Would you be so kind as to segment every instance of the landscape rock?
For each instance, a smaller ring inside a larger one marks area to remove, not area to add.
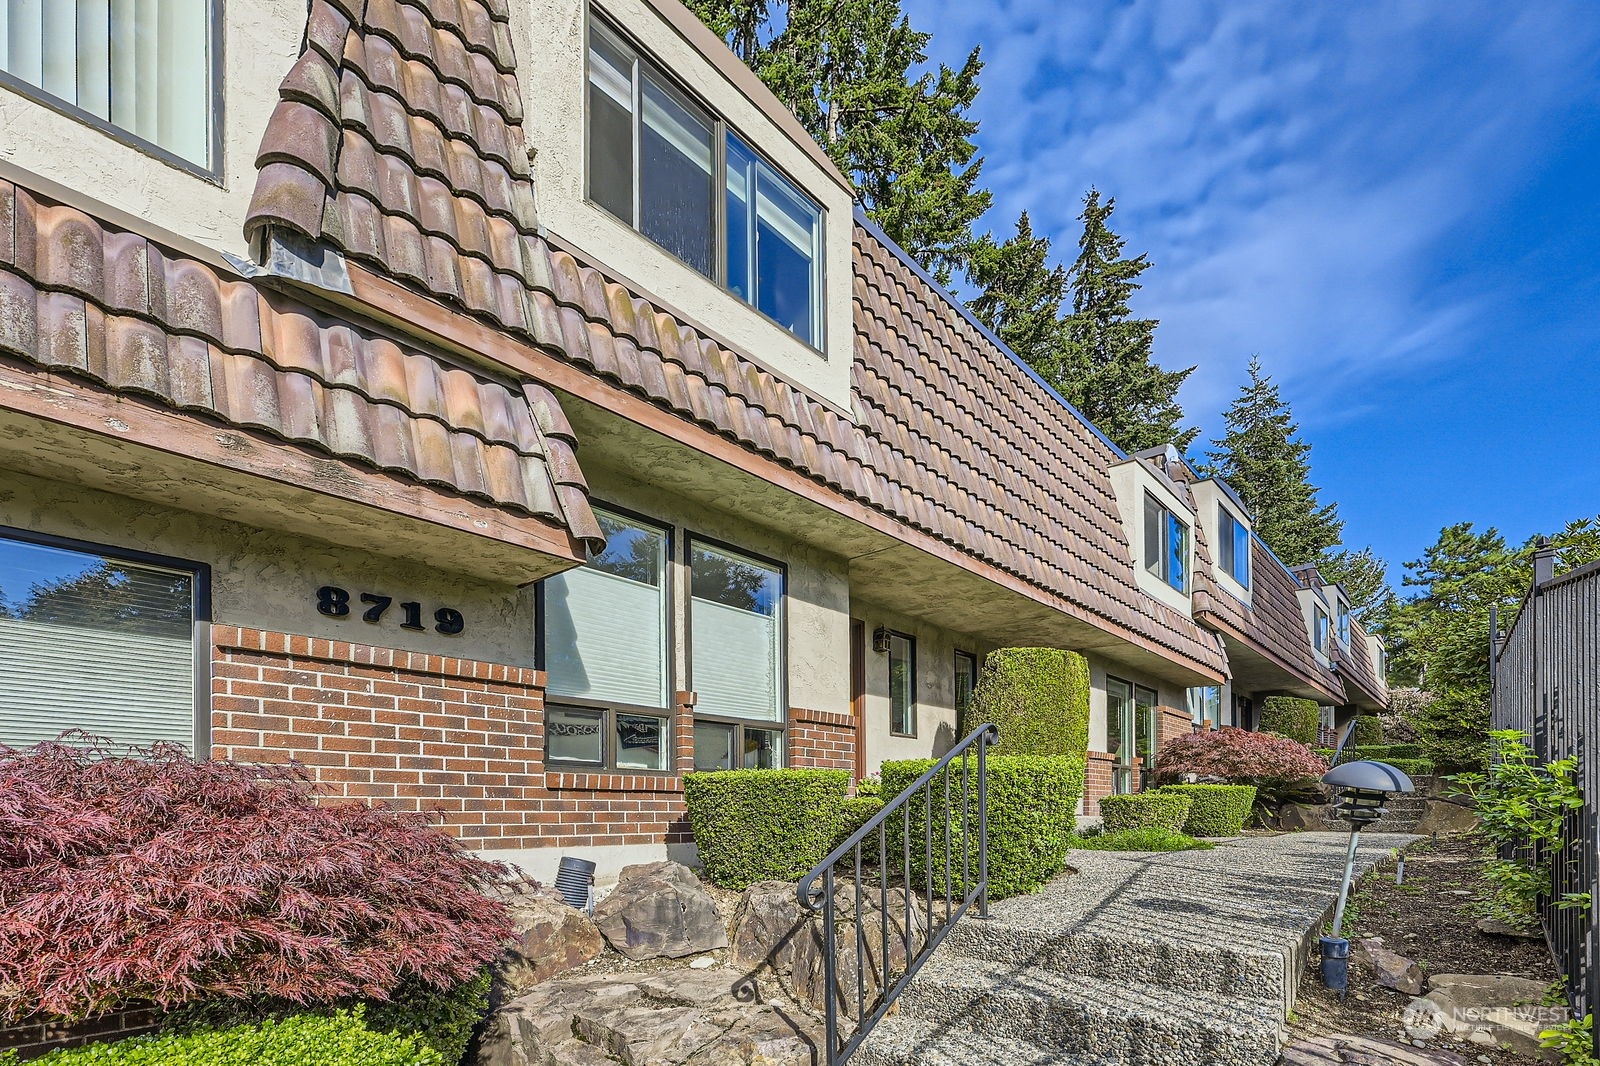
[[[1284,1066],[1419,1066],[1465,1066],[1463,1059],[1452,1053],[1436,1050],[1423,1050],[1375,1038],[1341,1034],[1296,1041],[1284,1049],[1280,1062]]]
[[[556,892],[553,900],[548,893],[541,892],[517,900],[511,907],[517,938],[508,949],[501,965],[500,975],[513,997],[524,993],[536,985],[599,956],[604,946],[600,931],[588,916],[566,904]]]
[[[881,986],[885,965],[892,979],[905,971],[908,957],[918,953],[928,930],[920,897],[911,892],[908,917],[907,893],[891,891],[887,902],[887,941],[884,935],[884,913],[878,895],[870,890],[862,895],[861,969],[864,979],[864,997],[869,1005]],[[792,980],[785,985],[794,998],[818,1011],[825,1009],[827,992],[823,961],[823,923],[820,913],[810,917],[802,934],[797,938],[792,967]],[[855,930],[855,899],[852,886],[842,886],[836,890],[837,995],[842,1015],[854,1018],[856,1009],[857,940]]]
[[[624,867],[614,890],[595,907],[595,923],[610,945],[632,961],[659,958],[679,958],[729,946],[727,931],[711,897],[691,870],[682,864],[667,861]]]
[[[763,881],[750,886],[741,897],[734,913],[730,960],[734,966],[752,970],[765,969],[784,979],[792,973],[794,956],[800,932],[807,922],[807,913],[799,904],[794,883],[779,881]]]
[[[1434,835],[1447,836],[1469,833],[1478,828],[1478,817],[1472,807],[1456,802],[1435,798],[1429,798],[1424,801],[1423,810],[1413,831],[1420,835]]]
[[[1533,1057],[1551,1057],[1539,1048],[1538,1032],[1554,1024],[1547,1008],[1536,1007],[1544,992],[1544,985],[1536,980],[1502,975],[1439,974],[1430,979],[1427,995],[1411,1000],[1402,1017],[1408,1034],[1447,1035],[1451,1038],[1484,1044],[1506,1045],[1517,1054]]]
[[[1520,939],[1539,940],[1543,938],[1543,932],[1519,928],[1492,918],[1485,917],[1480,919],[1476,923],[1477,930],[1489,935]]]
[[[1378,944],[1366,941],[1367,946],[1364,951],[1365,962],[1373,969],[1378,984],[1414,996],[1420,995],[1424,988],[1423,974],[1416,962]]]
[[[1287,831],[1321,831],[1326,829],[1325,804],[1288,803],[1279,807],[1273,819],[1276,828]]]

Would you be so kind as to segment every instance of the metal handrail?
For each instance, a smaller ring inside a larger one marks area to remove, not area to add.
[[[976,903],[980,917],[988,918],[988,867],[986,750],[1000,739],[997,725],[984,724],[949,750],[939,761],[865,823],[800,880],[796,894],[803,909],[821,912],[825,1029],[824,1066],[843,1066],[955,925]],[[853,873],[854,1007],[855,1028],[845,1040],[840,1039],[839,945],[836,938],[838,904],[834,870],[842,864]],[[867,987],[867,937],[863,921],[863,847],[874,838],[877,848],[878,960],[872,971],[878,989],[869,1014]],[[894,891],[904,899],[900,931],[906,968],[897,975],[890,971],[890,820],[898,813],[900,887]],[[914,872],[921,872],[926,924],[920,948],[913,952]],[[914,871],[912,859],[912,801],[921,796],[922,842],[920,871]],[[952,831],[952,769],[960,763],[960,833]],[[935,836],[942,836],[943,878],[935,879]],[[934,825],[935,781],[943,778],[938,832]],[[935,928],[935,889],[943,885],[942,922]],[[960,838],[960,876],[953,880],[951,867],[957,834]],[[976,835],[977,867],[973,878],[971,838]],[[971,820],[971,800],[976,799],[976,827]],[[953,890],[958,882],[963,892],[958,901]]]

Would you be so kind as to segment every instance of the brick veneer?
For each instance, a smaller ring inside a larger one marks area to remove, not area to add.
[[[854,770],[857,735],[855,718],[850,715],[796,708],[789,712],[789,762],[790,766]]]
[[[1091,751],[1087,754],[1085,785],[1082,810],[1083,817],[1099,817],[1099,800],[1113,793],[1114,785],[1113,773],[1115,762],[1114,757],[1110,753]]]
[[[36,1058],[55,1048],[73,1047],[92,1042],[116,1040],[152,1031],[159,1023],[162,1014],[154,1007],[130,1006],[81,1021],[71,1021],[63,1019],[35,1019],[0,1028],[0,1051],[15,1051],[19,1059],[24,1061]]]

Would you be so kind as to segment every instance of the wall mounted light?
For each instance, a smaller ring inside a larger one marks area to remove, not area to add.
[[[880,626],[874,630],[872,638],[872,647],[875,652],[881,654],[887,653],[890,649],[891,636],[886,627]]]

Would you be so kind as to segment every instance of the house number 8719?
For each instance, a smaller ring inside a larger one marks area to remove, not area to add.
[[[358,598],[362,621],[378,625],[391,606],[397,606],[401,613],[400,627],[407,630],[424,631],[422,603],[412,601],[403,601],[396,605],[390,596],[369,592],[360,592]],[[318,612],[326,616],[338,618],[347,617],[358,606],[352,603],[351,595],[344,587],[321,586],[316,592]],[[463,614],[455,608],[441,607],[433,612],[434,631],[446,635],[460,635],[465,627]]]

